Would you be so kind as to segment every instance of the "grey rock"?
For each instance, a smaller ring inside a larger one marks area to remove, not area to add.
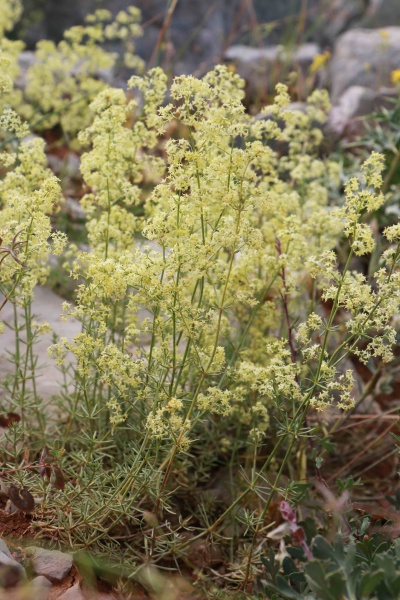
[[[400,66],[400,27],[387,27],[389,28],[376,30],[358,29],[350,30],[338,38],[334,50],[330,67],[332,103],[337,103],[345,90],[352,86],[361,86],[373,89],[389,85],[391,72]]]
[[[20,72],[14,82],[16,87],[22,89],[26,87],[28,79],[28,72],[30,67],[34,64],[35,60],[35,52],[26,50],[20,53],[18,59],[18,63]]]
[[[321,6],[321,0],[308,0],[306,8],[303,0],[254,0],[247,2],[239,0],[179,0],[164,39],[163,49],[160,56],[162,65],[178,74],[198,71],[203,72],[214,63],[219,61],[227,44],[231,44],[240,38],[248,43],[258,42],[261,34],[262,41],[269,44],[278,43],[283,39],[290,41],[299,39],[299,35],[310,30],[314,31],[326,10],[326,6]],[[64,2],[57,0],[23,0],[25,8],[24,18],[20,32],[32,47],[39,39],[48,38],[59,42],[66,28],[83,23],[85,16],[99,7],[99,0],[71,0]],[[168,6],[167,0],[136,0],[135,5],[142,11],[142,22],[146,24],[144,35],[136,41],[137,52],[147,63],[152,55],[165,19]],[[115,14],[131,5],[133,0],[109,0],[100,4]],[[262,29],[254,24],[272,24],[261,33]],[[113,44],[112,49],[118,52],[120,47]],[[347,0],[354,3],[358,0]],[[258,32],[255,39],[254,31]]]
[[[72,338],[80,332],[82,326],[76,319],[68,319],[67,323],[61,320],[63,299],[47,288],[38,286],[35,290],[32,311],[37,317],[37,322],[48,322],[58,336]],[[59,393],[62,377],[54,361],[48,357],[47,349],[52,343],[52,333],[46,333],[38,338],[35,350],[38,361],[38,371],[39,375],[36,382],[38,395],[48,400]],[[13,352],[15,347],[15,333],[10,329],[6,327],[0,338],[0,379],[6,376],[12,369],[12,363],[7,362],[7,356],[9,351]],[[12,324],[13,318],[13,307],[11,303],[7,303],[2,310],[2,321]],[[69,354],[67,361],[74,360],[73,354]],[[18,309],[18,315],[22,314],[22,309]],[[0,434],[0,444],[4,442]]]
[[[316,43],[307,43],[299,46],[293,50],[289,50],[282,45],[268,46],[264,48],[258,48],[242,45],[235,45],[228,48],[224,55],[225,60],[234,63],[237,69],[238,74],[246,80],[248,96],[255,97],[266,91],[272,91],[277,81],[277,74],[281,74],[283,70],[287,73],[293,69],[299,69],[306,74],[315,56],[320,53],[321,49]]]
[[[220,61],[226,47],[239,40],[248,44],[276,44],[284,40],[290,45],[300,39],[317,41],[322,44],[332,44],[338,35],[352,27],[376,27],[400,24],[400,0],[306,0],[278,0],[253,0],[249,3],[242,0],[179,0],[163,40],[163,46],[158,59],[162,66],[176,73],[203,72],[213,64]],[[22,35],[31,49],[40,38],[60,40],[65,30],[74,25],[82,24],[86,15],[99,8],[99,0],[71,0],[64,2],[56,0],[23,0],[25,11],[22,24],[15,34]],[[164,0],[136,0],[135,5],[142,11],[142,21],[145,25],[145,34],[136,40],[137,52],[147,63],[152,55],[165,19],[168,3]],[[114,15],[132,4],[132,0],[103,0],[100,6],[109,9]],[[109,72],[98,74],[109,82],[113,75]],[[112,51],[121,52],[121,46],[113,43],[110,47]],[[266,25],[261,28],[255,25]]]
[[[48,550],[33,546],[26,548],[26,554],[31,560],[34,573],[38,575],[42,575],[48,578],[52,582],[61,582],[64,578],[70,572],[73,562],[72,556],[68,554],[55,550]]]
[[[253,63],[258,63],[254,66],[270,66],[277,61],[284,61],[299,65],[304,68],[308,68],[312,62],[314,58],[321,50],[318,44],[312,43],[300,44],[294,51],[287,50],[283,45],[268,46],[263,48],[259,48],[243,45],[234,45],[227,49],[223,57],[227,60],[234,61],[240,67],[250,69]]]
[[[52,583],[45,577],[40,575],[36,577],[31,581],[31,586],[32,594],[35,600],[47,600],[49,595],[50,589],[52,587]]]
[[[295,65],[299,65],[303,70],[308,70],[314,59],[316,55],[320,53],[321,49],[319,45],[315,43],[305,43],[298,46],[298,47],[292,55],[292,59]]]
[[[13,587],[22,581],[26,579],[26,575],[24,567],[16,561],[11,557],[4,553],[5,552],[0,551],[0,588],[6,588]]]
[[[234,64],[238,73],[246,82],[246,86],[247,94],[251,97],[256,97],[262,95],[267,91],[271,91],[274,86],[275,80],[275,72],[273,72],[273,66],[279,62],[283,62],[285,50],[283,46],[272,46],[264,48],[258,48],[242,45],[236,45],[227,49],[224,55],[224,60]]]
[[[86,213],[82,207],[79,201],[73,198],[67,197],[64,201],[62,205],[62,209],[66,214],[70,216],[73,221],[86,221]]]
[[[320,43],[331,45],[340,34],[352,27],[359,25],[366,12],[366,4],[364,0],[330,0],[330,2],[325,4],[324,9],[321,15],[321,21],[316,32],[316,37]]]
[[[189,0],[182,0],[177,3],[169,29],[164,38],[164,49],[161,55],[161,66],[178,74],[205,71],[212,64],[219,61],[223,51],[224,41],[229,33],[232,20],[238,0],[229,3],[225,0],[204,0],[200,2]],[[145,35],[137,40],[136,45],[139,55],[148,61],[152,55],[163,23],[165,18],[167,5],[164,0],[142,0],[135,3],[142,11],[142,22],[151,21],[150,27],[146,27]]]
[[[279,58],[280,54],[284,52],[284,46],[271,46],[263,48],[256,48],[244,45],[235,45],[228,48],[224,54],[224,58],[235,62],[239,65],[245,65],[250,66],[252,62],[271,63]]]
[[[359,127],[356,121],[357,117],[365,116],[383,108],[388,108],[394,104],[390,101],[398,96],[398,91],[394,88],[381,88],[378,90],[374,90],[361,86],[350,86],[343,94],[339,100],[338,104],[333,107],[329,114],[326,128],[327,132],[339,138],[346,133],[355,133]]]
[[[59,595],[58,600],[84,600],[84,597],[79,583],[77,583],[67,591],[60,596]]]
[[[48,154],[47,159],[48,165],[55,174],[61,177],[66,177],[76,179],[80,178],[80,160],[77,154],[72,152],[68,152],[64,158],[60,158],[60,157],[54,154]]]
[[[0,538],[0,551],[4,554],[10,558],[13,558],[10,551],[9,550],[7,545],[4,540]]]

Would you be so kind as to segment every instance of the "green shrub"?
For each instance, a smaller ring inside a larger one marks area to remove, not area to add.
[[[353,523],[352,533],[345,535],[337,533],[332,542],[320,535],[314,536],[307,556],[302,547],[290,545],[282,562],[282,573],[279,563],[275,562],[273,550],[271,549],[269,558],[262,559],[265,575],[261,578],[260,587],[271,600],[298,600],[306,598],[320,600],[363,600],[369,599],[384,600],[400,597],[400,547],[399,538],[392,542],[379,533],[370,533],[370,519],[366,517]]]

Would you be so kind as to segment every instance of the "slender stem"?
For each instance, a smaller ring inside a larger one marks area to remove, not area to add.
[[[233,243],[228,269],[220,303],[214,346],[206,368],[202,372],[188,411],[183,421],[181,429],[176,441],[170,458],[166,470],[155,507],[155,511],[157,514],[161,495],[169,479],[175,457],[178,451],[186,431],[186,424],[190,419],[196,405],[198,396],[202,387],[203,383],[214,360],[215,355],[217,351],[223,314],[230,277],[232,271],[235,253],[235,248]],[[242,208],[240,207],[238,211],[238,216],[235,231],[235,239],[239,232]]]
[[[149,62],[148,69],[149,70],[156,65],[160,53],[160,49],[165,35],[170,23],[172,17],[178,2],[178,0],[171,0],[165,17],[164,22],[159,32],[159,34]]]
[[[385,194],[389,189],[392,178],[396,170],[400,160],[400,148],[395,154],[393,158],[387,173],[384,179],[382,186],[382,193]]]

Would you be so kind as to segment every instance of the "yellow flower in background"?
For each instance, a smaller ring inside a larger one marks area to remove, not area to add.
[[[324,67],[329,60],[331,55],[331,53],[327,50],[322,53],[315,56],[312,63],[310,67],[310,73],[314,74]]]
[[[395,85],[399,85],[400,83],[400,67],[399,69],[393,70],[391,73],[391,83]]]

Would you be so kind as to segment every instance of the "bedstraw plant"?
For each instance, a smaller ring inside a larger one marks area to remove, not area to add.
[[[67,130],[71,119],[80,130],[76,141],[84,151],[81,157],[88,249],[78,248],[50,226],[50,214],[60,201],[60,184],[46,166],[43,140],[27,136],[28,125],[10,108],[5,108],[0,123],[3,129],[0,229],[0,280],[4,301],[15,304],[16,353],[14,374],[5,382],[1,410],[22,416],[5,430],[2,451],[6,483],[26,487],[37,501],[31,528],[68,545],[121,553],[129,560],[134,578],[144,563],[197,566],[192,551],[204,540],[204,567],[226,559],[230,566],[225,582],[244,587],[258,575],[267,539],[264,531],[272,526],[269,510],[277,496],[295,504],[301,495],[302,468],[296,469],[296,459],[302,452],[311,457],[319,431],[308,422],[310,413],[347,410],[354,405],[354,375],[347,357],[390,362],[396,333],[391,321],[399,311],[400,224],[385,229],[385,249],[370,279],[357,269],[357,258],[374,252],[375,240],[367,219],[385,203],[382,187],[383,156],[375,152],[364,162],[359,176],[346,181],[343,202],[332,202],[340,185],[340,166],[321,153],[322,130],[329,104],[325,91],[312,92],[304,110],[292,110],[286,86],[278,84],[274,103],[264,109],[262,119],[247,115],[242,103],[244,83],[231,69],[219,65],[201,79],[181,75],[170,86],[160,67],[128,80],[128,91],[104,84],[77,121],[74,116],[75,87],[61,122]],[[35,286],[46,281],[48,253],[63,252],[67,268],[76,282],[76,302],[63,304],[63,319],[78,319],[82,331],[74,337],[57,339],[48,351],[64,375],[58,398],[42,400],[35,391],[35,339],[46,326],[35,322],[30,306]],[[28,446],[33,457],[46,445],[63,471],[66,485],[48,484],[23,456]],[[93,49],[95,32],[103,42],[104,30],[91,27],[69,33],[67,39],[84,53]],[[60,84],[50,80],[45,96],[55,101],[38,109],[45,112],[47,126],[56,124]],[[94,90],[90,76],[82,70],[78,77],[80,89]],[[340,262],[335,250],[344,239],[349,252],[344,263]],[[2,94],[12,94],[5,67],[1,79]],[[33,67],[27,93],[39,84]],[[12,71],[13,63],[3,52],[1,62]],[[71,76],[69,61],[65,64],[66,80]],[[57,72],[64,68],[57,54]],[[50,79],[51,68],[40,73]],[[214,481],[223,480],[224,491]]]

